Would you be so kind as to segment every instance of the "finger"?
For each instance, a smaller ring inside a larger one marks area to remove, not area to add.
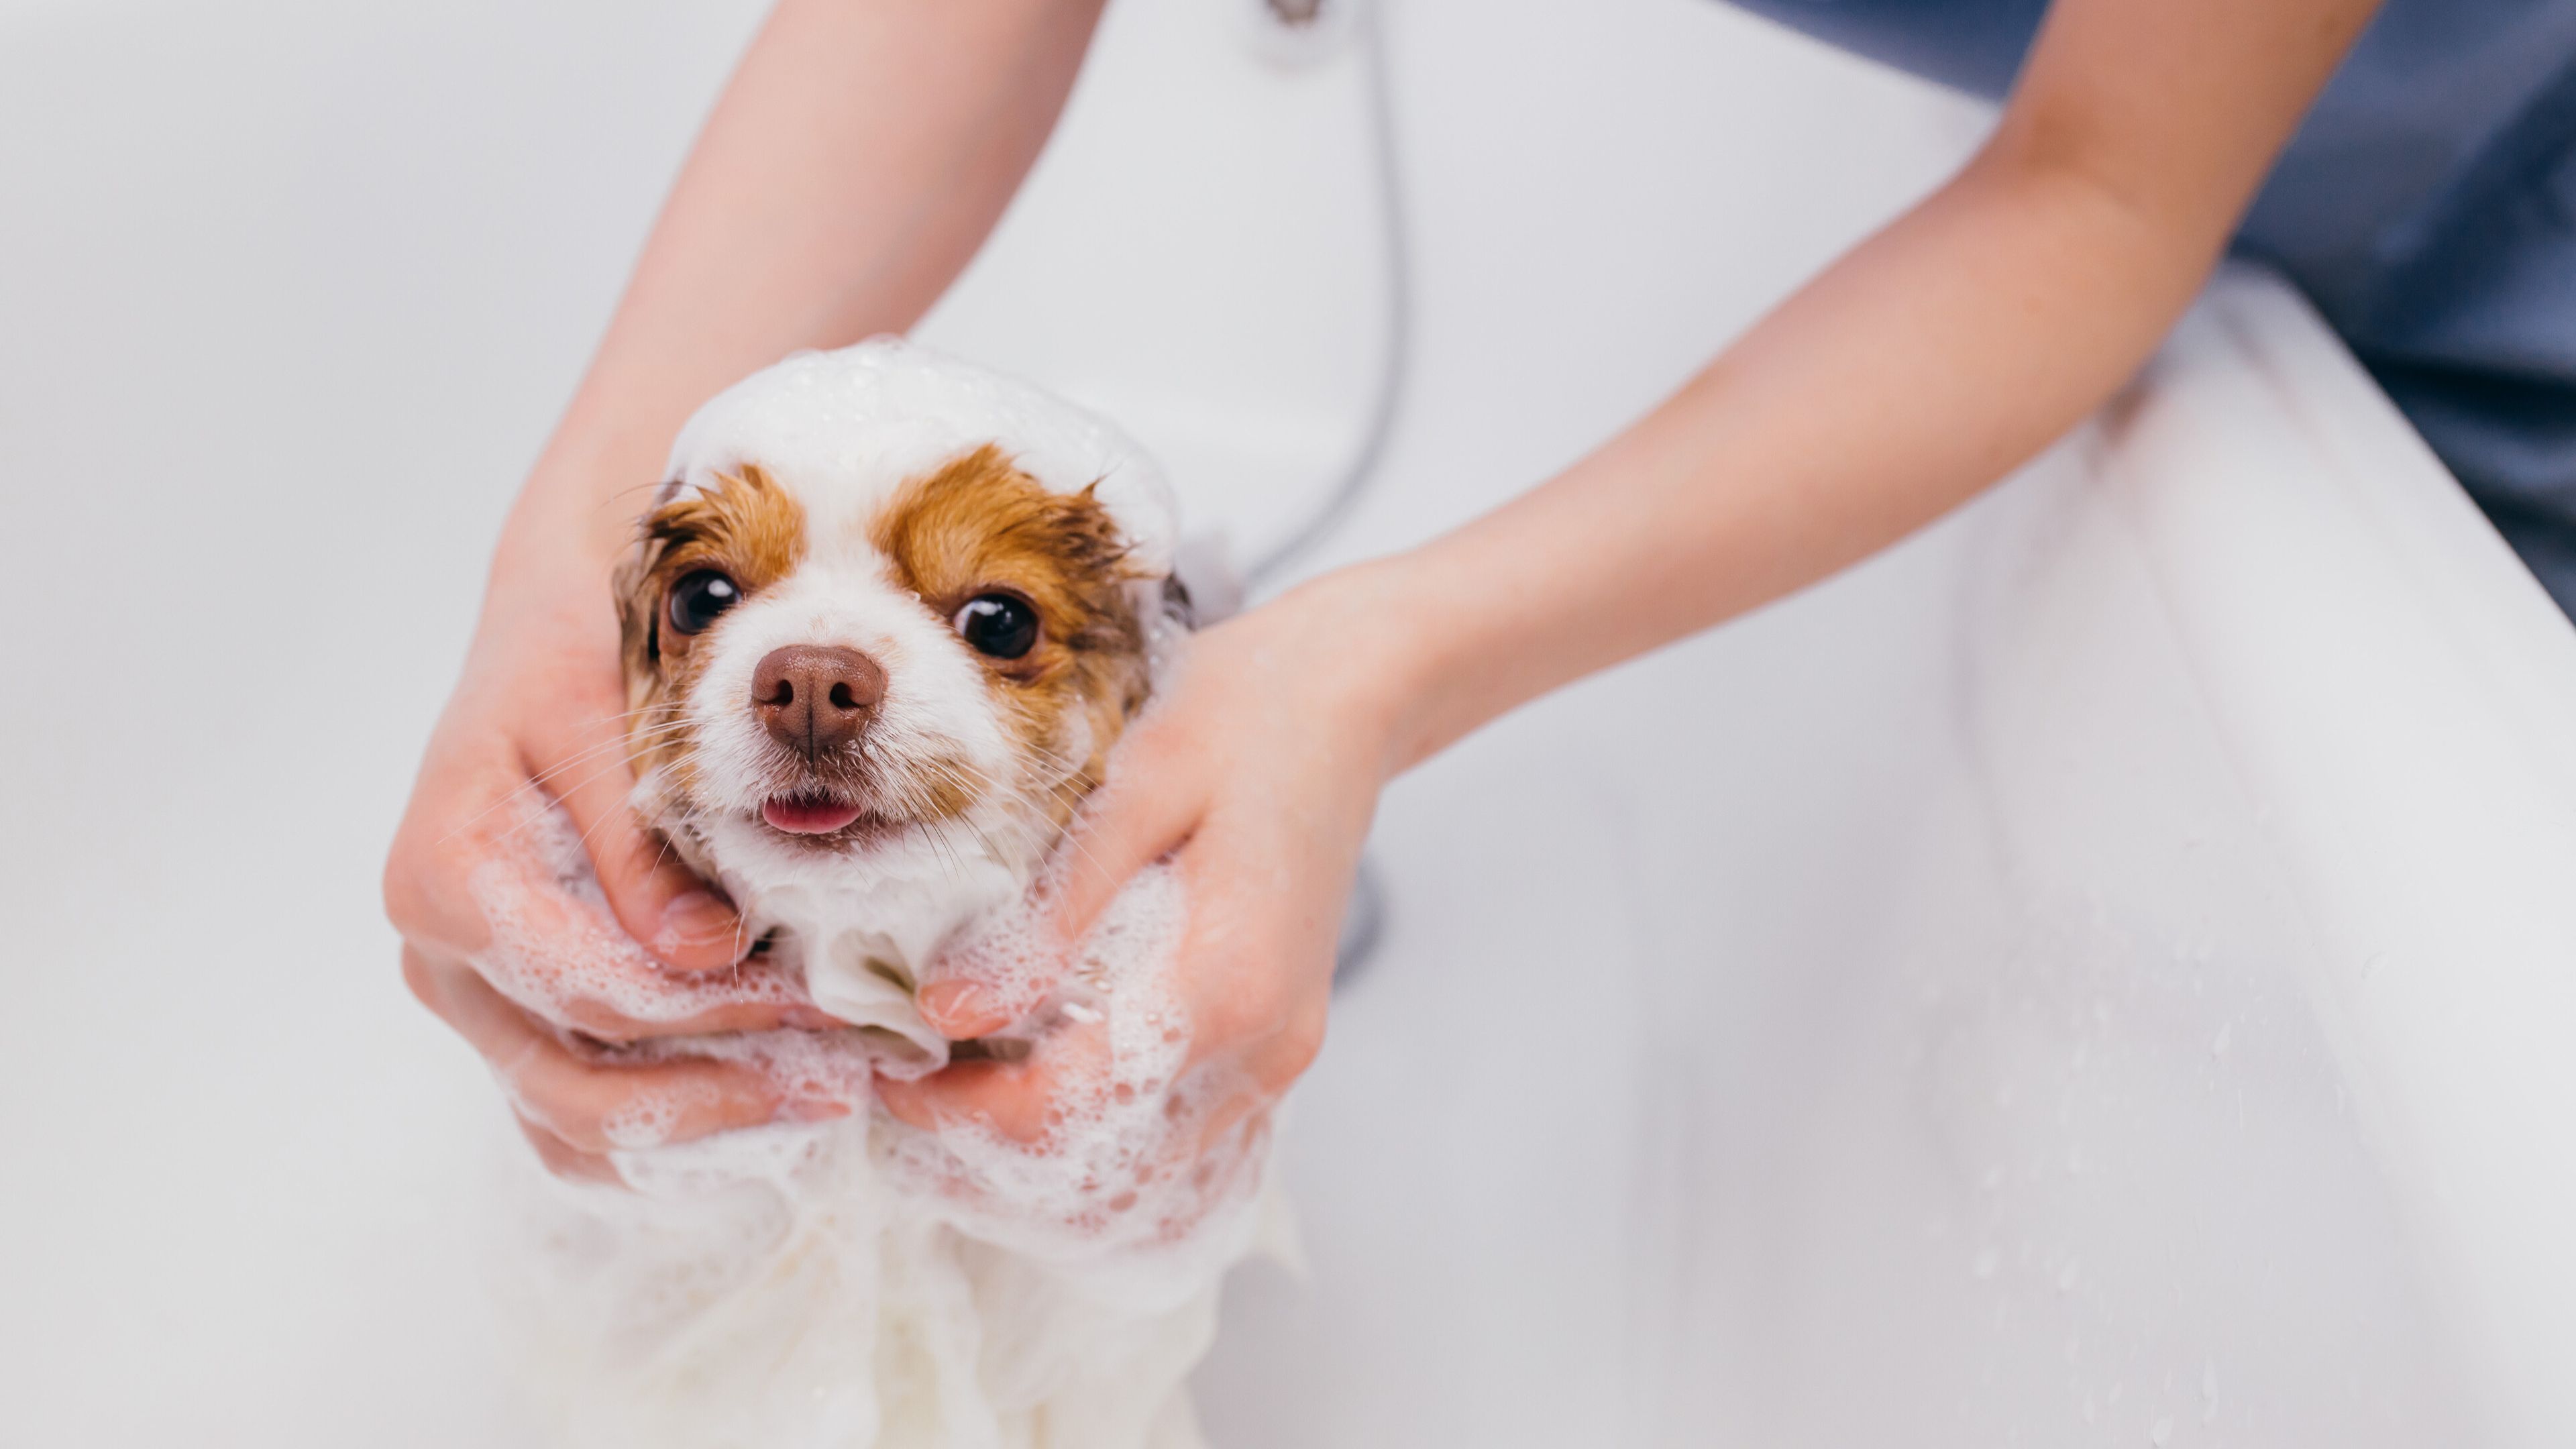
[[[1338,865],[1338,879],[1305,887],[1280,879],[1281,871],[1223,817],[1213,817],[1175,858],[1186,884],[1188,912],[1180,943],[1163,970],[1183,1001],[1190,1036],[1186,1066],[1227,1057],[1273,1095],[1285,1091],[1319,1051],[1329,1007],[1334,947],[1357,858]],[[1320,869],[1337,869],[1328,859]]]
[[[1197,1131],[1184,1139],[1194,1146],[1185,1164],[1201,1213],[1235,1197],[1238,1186],[1248,1186],[1243,1175],[1258,1173],[1266,1161],[1275,1104],[1253,1093],[1231,1098]],[[1191,1215],[1182,1225],[1195,1222],[1198,1215]]]
[[[724,973],[673,973],[665,970],[589,897],[568,891],[529,838],[504,836],[474,881],[497,926],[484,948],[470,956],[475,970],[512,1003],[537,1018],[614,1042],[719,1031],[757,1031],[789,1026],[819,1029],[840,1025],[813,1006],[799,982],[768,960],[752,960]],[[432,953],[445,960],[464,953]]]
[[[1205,808],[1206,794],[1193,758],[1166,730],[1149,724],[1113,753],[1109,781],[1084,802],[1049,861],[1039,892],[1051,925],[1060,940],[1080,942],[1136,871],[1175,850],[1188,838]]]
[[[386,917],[406,940],[439,942],[461,953],[479,949],[489,935],[489,922],[471,884],[473,875],[494,851],[494,831],[488,827],[504,813],[501,807],[516,791],[526,788],[525,773],[511,753],[505,760],[459,756],[435,742],[390,850],[381,884]]]
[[[537,1153],[543,1166],[558,1178],[624,1186],[624,1180],[611,1159],[603,1155],[583,1152],[523,1116],[514,1116],[523,1135]]]
[[[610,907],[625,931],[666,966],[689,972],[721,970],[739,963],[754,943],[731,904],[672,855],[667,844],[643,828],[630,803],[634,779],[620,749],[611,746],[609,760],[574,766],[555,785],[556,796],[572,817]]]
[[[606,1003],[588,998],[567,999],[555,1007],[564,1025],[610,1044],[628,1044],[662,1037],[754,1033],[786,1029],[817,1031],[845,1028],[848,1024],[809,1004],[765,997],[718,1002],[676,1017],[646,1020],[622,1013]],[[710,997],[714,993],[691,993]]]
[[[1330,959],[1278,969],[1241,969],[1241,956],[1210,951],[1193,958],[1184,954],[1189,1040],[1183,1070],[1221,1059],[1228,1060],[1267,1096],[1282,1095],[1314,1062],[1325,1039],[1330,1007]]]
[[[925,1021],[945,1036],[961,1040],[989,1035],[1021,1020],[1055,989],[1076,945],[1117,893],[1139,869],[1168,852],[1188,835],[1201,797],[1185,771],[1159,769],[1161,762],[1149,757],[1128,759],[1128,782],[1096,790],[1051,857],[1035,896],[1033,933],[1022,920],[1002,923],[996,931],[972,932],[941,954],[916,999]]]
[[[1258,1189],[1263,1170],[1269,1161],[1274,1105],[1246,1098],[1230,1105],[1222,1120],[1189,1137],[1197,1146],[1185,1164],[1175,1164],[1176,1170],[1186,1171],[1189,1196],[1160,1224],[1166,1241],[1175,1241],[1196,1230],[1209,1214],[1244,1200]]]
[[[1257,1092],[1245,1092],[1230,1098],[1210,1114],[1197,1138],[1197,1156],[1202,1159],[1220,1159],[1265,1144],[1275,1105],[1274,1099]]]
[[[1057,1120],[1057,1109],[1069,1087],[1084,1079],[1096,1080],[1108,1061],[1106,1034],[1096,1028],[1079,1028],[1051,1037],[1020,1062],[976,1061],[958,1063],[916,1080],[879,1079],[878,1098],[897,1119],[927,1132],[962,1122],[976,1122],[1020,1143],[1034,1143],[1046,1137]]]
[[[577,1150],[592,1153],[664,1145],[790,1117],[806,1121],[848,1110],[839,1103],[788,1102],[778,1087],[759,1072],[740,1064],[693,1059],[651,1063],[594,1062],[581,1058],[466,967],[442,966],[407,948],[403,966],[415,993],[489,1061],[521,1114]]]
[[[543,801],[518,751],[463,751],[435,746],[387,861],[383,884],[386,913],[404,937],[444,959],[473,957],[514,1002],[545,1018],[618,1042],[683,1032],[769,1030],[783,1026],[828,1027],[838,1024],[812,1007],[798,984],[753,962],[719,978],[675,974],[664,969],[611,915],[565,889],[532,821]],[[613,819],[628,839],[640,834],[622,810]]]

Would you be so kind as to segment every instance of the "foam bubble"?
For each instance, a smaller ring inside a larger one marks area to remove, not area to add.
[[[1248,1216],[1269,1139],[1261,1121],[1248,1120],[1207,1142],[1213,1111],[1237,1095],[1234,1069],[1222,1060],[1188,1068],[1191,1023],[1168,974],[1186,919],[1185,891],[1177,869],[1155,864],[1135,877],[1080,945],[1039,1020],[1082,1038],[1080,1051],[1059,1039],[1052,1054],[1059,1070],[1054,1113],[1038,1141],[1022,1143],[975,1122],[954,1123],[933,1134],[899,1134],[889,1157],[907,1188],[940,1197],[947,1219],[980,1238],[1055,1261],[1192,1240],[1215,1215]],[[1004,968],[1052,969],[1046,931],[1022,911],[987,928],[985,939]]]
[[[637,1023],[681,1022],[725,1007],[752,1004],[800,1007],[812,1004],[800,982],[756,958],[729,972],[680,976],[666,972],[615,922],[569,814],[531,789],[512,805],[513,822],[468,878],[468,887],[490,927],[490,940],[472,962],[485,979],[515,1004],[547,1020],[578,1026],[599,1009]]]
[[[1169,972],[1188,909],[1179,872],[1159,865],[1138,875],[1065,965],[1034,913],[1019,903],[973,928],[981,968],[1019,973],[1023,985],[1064,969],[1037,1018],[1066,1071],[1057,1114],[1041,1141],[1022,1145],[972,1122],[920,1133],[873,1107],[873,1076],[886,1064],[915,1064],[897,1032],[785,1032],[656,1039],[604,1053],[626,1060],[719,1059],[756,1067],[792,1098],[851,1106],[847,1120],[765,1127],[664,1147],[686,1104],[664,1093],[608,1127],[629,1192],[547,1182],[539,1192],[515,1276],[534,1387],[555,1405],[566,1443],[622,1446],[1011,1446],[1114,1449],[1197,1444],[1184,1381],[1213,1336],[1218,1281],[1278,1216],[1263,1194],[1271,1136],[1261,1120],[1238,1123],[1201,1154],[1208,1113],[1231,1086],[1222,1067],[1189,1068],[1189,1024]],[[594,973],[549,975],[597,990]]]
[[[1058,493],[1090,491],[1116,521],[1138,569],[1158,575],[1168,572],[1177,534],[1177,512],[1168,483],[1150,457],[1110,421],[1023,381],[887,335],[839,349],[796,354],[737,383],[701,407],[674,441],[668,472],[686,487],[705,487],[712,477],[751,460],[816,493],[844,500],[853,511],[890,494],[907,480],[985,443],[998,443],[1024,472]]]

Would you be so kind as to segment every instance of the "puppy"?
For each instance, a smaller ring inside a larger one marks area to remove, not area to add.
[[[997,1449],[1185,1449],[1199,1443],[1184,1385],[1213,1334],[1219,1279],[1247,1251],[1286,1244],[1260,1124],[1239,1125],[1228,1153],[1199,1151],[1207,1094],[1187,1064],[1187,1016],[1161,974],[1187,911],[1174,872],[1153,867],[1071,948],[1026,930],[1023,898],[1186,629],[1187,597],[1173,579],[1174,508],[1152,464],[1110,426],[1037,390],[901,342],[881,341],[785,361],[724,393],[687,424],[631,555],[615,574],[638,811],[684,860],[732,894],[767,963],[852,1030],[662,1039],[633,1052],[746,1060],[851,1113],[660,1147],[652,1119],[614,1160],[634,1193],[586,1197],[541,1227],[528,1320],[575,1442],[620,1445],[990,1446]],[[961,1051],[922,1022],[911,996],[942,945],[970,932],[989,965],[1016,931],[1024,961],[1074,959],[1052,1013],[1094,1035],[1099,1050],[1061,1076],[1047,1141],[1021,1145],[967,1123],[921,1134],[871,1109],[872,1075],[929,1072]]]
[[[1140,451],[1103,423],[1035,390],[901,342],[881,341],[789,360],[723,395],[691,422],[675,449],[673,471],[617,579],[638,811],[692,867],[723,884],[781,966],[801,974],[822,1009],[884,1034],[888,1048],[935,1063],[947,1046],[914,1024],[907,1002],[930,952],[964,923],[1022,894],[1079,802],[1100,783],[1108,752],[1151,693],[1156,664],[1185,622],[1186,596],[1171,576],[1173,510],[1162,482]]]

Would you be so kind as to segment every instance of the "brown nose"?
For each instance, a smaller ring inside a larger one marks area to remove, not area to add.
[[[867,655],[841,646],[793,645],[771,651],[756,667],[752,685],[753,706],[774,739],[814,761],[856,742],[884,695],[885,671]]]

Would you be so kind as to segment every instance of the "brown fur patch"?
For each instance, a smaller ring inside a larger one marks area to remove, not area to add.
[[[629,758],[640,773],[655,764],[668,764],[686,780],[686,742],[675,725],[679,707],[700,670],[702,652],[669,627],[666,610],[670,588],[688,574],[712,568],[729,576],[746,598],[788,575],[806,552],[805,517],[800,503],[756,464],[746,464],[738,474],[719,474],[712,488],[685,494],[657,507],[640,522],[638,545],[614,575],[629,710]]]
[[[1050,812],[1058,825],[1101,778],[1107,752],[1146,699],[1148,688],[1145,629],[1126,586],[1135,579],[1114,522],[1089,488],[1077,494],[1054,493],[1015,467],[997,446],[985,445],[908,484],[870,523],[870,540],[888,559],[895,581],[945,620],[975,596],[992,592],[1015,593],[1036,607],[1041,636],[1019,660],[985,659],[1013,733],[1025,750],[1052,752],[1072,711],[1088,714],[1091,744],[1085,759],[1055,761],[1068,778]]]

